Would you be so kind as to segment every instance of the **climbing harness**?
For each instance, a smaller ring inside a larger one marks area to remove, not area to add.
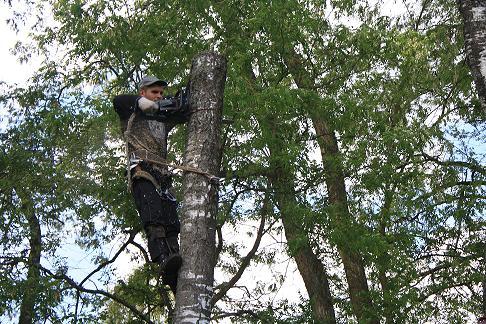
[[[162,158],[156,154],[150,152],[148,148],[133,134],[131,132],[132,125],[137,113],[134,111],[131,115],[127,123],[127,127],[124,134],[125,138],[125,146],[127,161],[126,171],[128,180],[128,191],[131,192],[133,179],[142,178],[149,180],[155,187],[157,192],[161,197],[165,197],[171,201],[175,201],[175,198],[170,193],[167,188],[163,188],[151,173],[143,170],[143,168],[136,168],[142,164],[147,163],[177,169],[202,175],[208,178],[210,183],[213,185],[221,185],[221,179],[209,173],[193,167],[173,164]],[[133,152],[130,155],[129,146],[130,143],[135,144],[142,148]],[[135,172],[131,171],[135,168]]]
[[[140,150],[133,151],[131,155],[134,161],[144,161],[149,163],[156,164],[163,166],[166,166],[171,168],[202,175],[209,179],[210,183],[215,185],[219,185],[221,180],[220,178],[213,175],[212,174],[193,167],[173,164],[164,159],[157,155],[150,152],[145,149],[140,149]]]
[[[150,181],[154,186],[158,195],[162,198],[173,202],[176,202],[176,198],[169,191],[167,186],[161,186],[159,183],[152,174],[146,171],[142,170],[136,170],[131,177],[132,181],[134,179],[145,179]]]

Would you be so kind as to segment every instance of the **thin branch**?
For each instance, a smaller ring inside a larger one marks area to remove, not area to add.
[[[465,282],[460,282],[449,285],[445,287],[437,286],[439,287],[430,287],[430,291],[426,293],[418,299],[418,303],[420,303],[426,300],[430,297],[452,288],[470,285],[472,283],[469,281]],[[406,308],[404,313],[408,313],[413,306],[411,304],[410,306]]]
[[[435,273],[436,272],[450,267],[453,266],[450,262],[446,262],[431,269],[418,273],[418,276],[423,277],[425,277]]]
[[[144,247],[142,246],[138,243],[133,240],[129,243],[131,244],[139,249],[142,254],[144,258],[146,263],[150,263],[150,259],[148,254]]]
[[[222,226],[217,226],[216,229],[216,231],[218,239],[218,243],[216,247],[214,263],[214,267],[215,267],[218,261],[219,256],[223,248],[223,239],[222,230]]]
[[[130,233],[128,240],[124,243],[113,257],[113,258],[107,261],[102,263],[94,270],[89,274],[80,282],[80,286],[81,286],[93,275],[108,265],[116,261],[116,260],[121,253],[125,250],[127,246],[131,243],[138,232],[137,230],[131,230]]]
[[[426,0],[424,0],[423,3],[420,13],[415,23],[415,31],[418,31],[421,21],[423,17],[423,15],[425,11],[426,6],[428,5],[428,1]]]
[[[247,310],[243,309],[235,312],[223,312],[216,315],[212,317],[212,320],[217,320],[229,317],[240,317],[243,315],[249,315],[254,318],[256,319],[260,319],[259,318],[258,314],[251,310]]]
[[[218,238],[218,244],[216,248],[215,254],[214,263],[213,267],[216,267],[219,257],[220,254],[223,248],[223,244],[222,227],[224,225],[224,221],[223,220],[223,224],[221,224],[216,227],[216,231]],[[224,220],[228,219],[231,212],[240,195],[248,191],[247,189],[244,189],[240,191],[236,191],[236,187],[235,189],[236,193],[235,194],[231,200],[226,212],[226,216]],[[233,184],[234,188],[237,185]]]
[[[148,323],[156,324],[150,320],[146,315],[141,312],[133,305],[132,305],[118,296],[110,293],[106,291],[97,289],[89,289],[84,287],[80,284],[76,283],[72,278],[63,273],[58,273],[56,274],[39,264],[39,269],[51,276],[52,278],[65,281],[74,289],[78,291],[97,295],[101,295],[113,300],[118,303],[126,307],[132,311],[136,316]]]
[[[464,167],[477,172],[483,175],[486,175],[486,168],[485,168],[479,164],[462,161],[442,161],[437,158],[438,157],[431,156],[424,152],[420,153],[426,161],[430,161],[442,166]]]
[[[436,257],[451,258],[459,259],[463,261],[473,260],[473,259],[477,258],[477,255],[473,254],[464,256],[462,255],[450,253],[428,253],[415,258],[415,261],[417,261],[425,259],[432,257]]]
[[[225,295],[228,290],[232,288],[241,277],[246,269],[249,265],[252,259],[256,253],[261,242],[261,240],[265,232],[265,225],[267,214],[268,203],[268,199],[266,197],[262,207],[261,220],[255,241],[252,248],[248,253],[243,259],[237,272],[229,281],[221,284],[220,289],[213,297],[211,301],[212,306]]]

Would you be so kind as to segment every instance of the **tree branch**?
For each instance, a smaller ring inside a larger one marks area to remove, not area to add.
[[[235,312],[225,312],[219,313],[219,314],[212,317],[212,320],[218,320],[229,317],[240,317],[243,315],[249,315],[254,318],[256,319],[260,319],[259,318],[258,314],[251,310],[246,310],[242,309]]]
[[[138,232],[137,230],[131,230],[130,233],[128,240],[124,243],[113,257],[113,258],[100,264],[98,267],[89,274],[81,281],[79,285],[81,286],[93,275],[108,265],[114,262],[118,257],[126,248],[132,242],[134,238]]]
[[[138,248],[142,254],[144,258],[146,263],[150,263],[150,259],[148,254],[146,250],[138,243],[133,240],[129,243],[131,244]]]
[[[216,302],[224,296],[229,289],[233,287],[236,282],[240,279],[246,269],[249,265],[251,260],[254,256],[261,242],[262,237],[266,231],[270,229],[265,230],[265,225],[267,213],[268,204],[268,200],[266,197],[262,207],[262,208],[260,225],[257,234],[255,241],[252,248],[248,253],[243,259],[237,272],[228,282],[223,283],[219,285],[220,289],[213,297],[211,301],[212,306],[214,306]]]
[[[54,273],[50,270],[46,268],[39,264],[39,269],[46,273],[50,276],[55,279],[62,280],[66,281],[71,287],[79,292],[83,292],[97,295],[101,295],[113,300],[126,307],[132,311],[136,316],[148,323],[156,324],[150,320],[146,315],[141,312],[134,306],[129,303],[118,296],[110,293],[106,291],[97,289],[89,289],[84,287],[80,284],[76,283],[72,278],[63,273]]]
[[[446,166],[461,167],[467,168],[471,170],[479,173],[483,175],[486,175],[486,168],[476,163],[467,162],[461,161],[443,161],[439,160],[439,158],[431,156],[424,152],[422,152],[421,155],[426,161],[430,161],[442,166]]]

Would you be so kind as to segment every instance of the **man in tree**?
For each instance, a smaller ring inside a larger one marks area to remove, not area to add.
[[[176,293],[178,271],[182,262],[179,252],[178,235],[180,231],[180,224],[176,209],[177,203],[173,195],[169,192],[172,180],[167,166],[164,162],[167,156],[167,140],[169,132],[176,124],[184,123],[187,119],[183,109],[166,110],[167,101],[162,97],[168,83],[152,76],[145,76],[139,84],[139,95],[118,95],[113,99],[114,108],[119,116],[127,145],[128,163],[127,169],[129,185],[131,191],[148,240],[148,249],[152,262],[160,264],[160,271],[164,284],[169,285],[174,294]]]

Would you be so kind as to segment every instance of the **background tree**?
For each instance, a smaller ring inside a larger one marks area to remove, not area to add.
[[[486,105],[486,90],[485,61],[483,54],[486,47],[486,40],[484,37],[484,32],[486,29],[486,4],[481,1],[459,0],[458,3],[464,26],[464,39],[466,54],[466,59],[472,73],[480,101],[482,113],[484,113]]]

